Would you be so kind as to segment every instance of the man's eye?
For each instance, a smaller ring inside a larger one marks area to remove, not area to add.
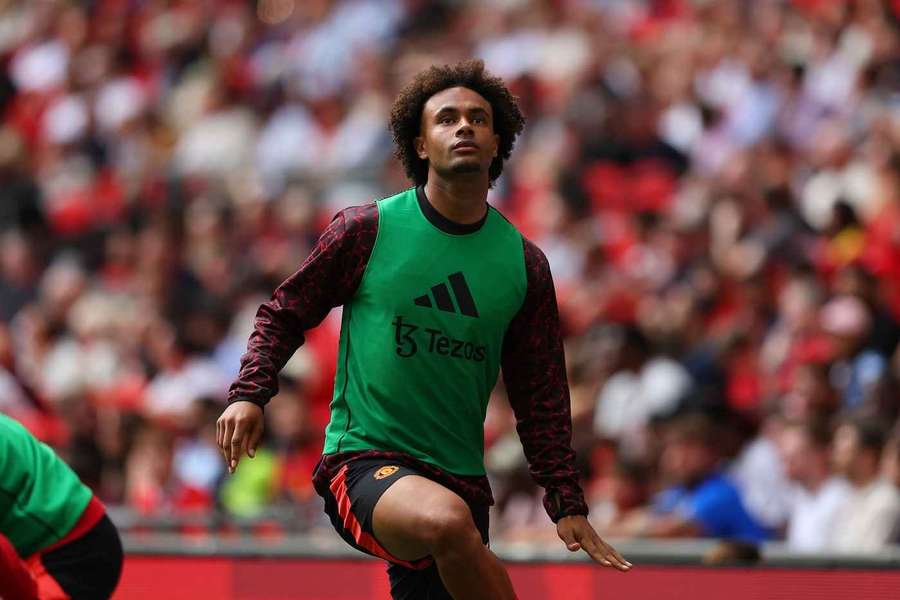
[[[442,124],[452,124],[454,120],[450,117],[442,117],[439,122]]]
[[[480,124],[485,122],[485,119],[482,117],[475,117],[473,120],[473,122],[478,123]]]

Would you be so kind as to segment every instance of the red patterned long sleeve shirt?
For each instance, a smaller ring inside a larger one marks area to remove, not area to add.
[[[533,479],[545,489],[544,505],[553,522],[564,516],[588,513],[574,464],[575,455],[571,447],[571,423],[569,394],[555,292],[547,259],[537,246],[523,238],[528,288],[523,304],[506,331],[502,348],[501,367],[510,402],[517,420],[517,428]],[[378,225],[378,208],[373,203],[342,210],[324,231],[315,247],[298,271],[277,288],[270,300],[260,306],[238,378],[230,387],[228,403],[243,400],[263,406],[278,392],[277,375],[304,340],[304,332],[318,325],[332,308],[349,302],[359,286],[375,242]],[[316,478],[329,478],[347,461],[361,457],[379,457],[406,464],[448,487],[472,504],[493,504],[493,498],[486,476],[458,476],[398,452],[369,450],[325,455],[316,472]],[[429,218],[443,219],[431,206],[422,206]]]

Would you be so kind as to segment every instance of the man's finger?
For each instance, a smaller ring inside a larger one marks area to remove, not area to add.
[[[248,455],[252,458],[254,457],[262,436],[264,428],[263,421],[260,419],[257,423],[252,433],[251,432],[248,448]]]
[[[245,433],[245,427],[241,422],[237,422],[231,437],[229,447],[230,453],[229,467],[232,473],[236,468],[241,456],[241,447]]]
[[[216,422],[216,442],[217,446],[221,449],[222,445],[222,422],[220,417]]]
[[[233,432],[234,422],[230,419],[225,421],[223,428],[223,437],[221,446],[225,459],[226,465],[230,470],[231,456],[230,440]]]
[[[632,563],[627,560],[613,547],[598,537],[598,540],[603,547],[605,547],[608,556],[609,556],[622,567],[626,568],[622,570],[625,570],[632,568]]]
[[[631,568],[629,564],[615,557],[615,555],[605,550],[601,550],[601,555],[604,557],[608,564],[607,566],[611,566],[621,571],[627,571]]]
[[[591,541],[592,545],[596,550],[607,562],[607,566],[612,566],[622,571],[626,571],[630,569],[632,565],[623,558],[608,544],[602,540],[595,532]]]
[[[606,558],[601,550],[593,540],[590,537],[586,536],[580,542],[582,547],[585,551],[592,559],[601,564],[609,567],[613,566],[612,562]]]
[[[249,448],[250,440],[252,436],[252,431],[247,431],[242,437],[241,442],[240,449],[238,453],[238,460],[246,453],[249,457]]]

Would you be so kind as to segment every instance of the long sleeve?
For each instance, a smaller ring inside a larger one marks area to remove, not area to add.
[[[313,250],[298,270],[276,289],[270,300],[261,305],[256,315],[254,329],[249,339],[247,352],[242,356],[239,376],[231,386],[228,395],[228,403],[246,399],[263,407],[278,390],[277,375],[295,351],[305,340],[304,332],[318,325],[333,307],[345,304],[353,297],[360,283],[373,247],[377,233],[378,213],[377,204],[348,208],[338,213],[322,234]]]
[[[517,428],[533,479],[545,489],[544,506],[554,523],[564,516],[588,513],[575,466],[575,453],[571,446],[571,419],[569,394],[556,296],[548,262],[541,250],[527,239],[524,244],[528,291],[522,306],[512,321],[505,335],[502,354],[502,370],[510,402],[517,420]]]

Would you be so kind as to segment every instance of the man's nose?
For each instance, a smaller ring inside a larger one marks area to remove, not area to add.
[[[471,135],[474,131],[474,130],[471,124],[466,118],[462,118],[460,121],[459,127],[456,135]]]

